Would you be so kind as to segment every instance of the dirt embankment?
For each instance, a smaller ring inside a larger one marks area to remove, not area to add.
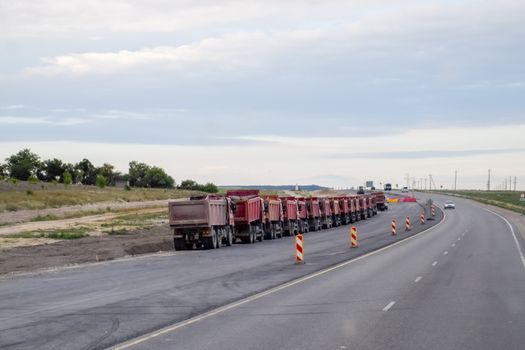
[[[35,271],[39,269],[91,262],[110,260],[130,255],[134,255],[164,251],[174,251],[172,234],[167,224],[148,229],[136,231],[131,234],[127,234],[87,237],[80,239],[59,241],[49,244],[0,249],[0,274],[18,273]]]

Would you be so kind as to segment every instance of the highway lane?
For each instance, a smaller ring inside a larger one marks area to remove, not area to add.
[[[0,279],[0,349],[55,349],[59,348],[76,349],[91,349],[104,348],[202,313],[206,311],[267,289],[391,243],[408,236],[402,229],[397,237],[390,237],[390,221],[393,215],[400,220],[407,214],[416,217],[421,209],[416,203],[391,205],[391,210],[365,221],[357,222],[360,248],[349,249],[348,234],[349,226],[305,234],[306,264],[300,267],[293,264],[294,248],[293,238],[288,238],[249,245],[237,245],[211,251],[187,251],[136,259],[89,265],[31,276]],[[412,235],[423,227],[415,225]]]
[[[525,349],[525,268],[513,235],[505,220],[466,200],[455,199],[458,209],[447,211],[447,218],[434,229],[400,243],[305,280],[232,305],[227,310],[220,310],[193,323],[181,323],[122,345],[119,349],[279,349]],[[439,203],[444,197],[435,196]],[[521,238],[517,237],[519,244],[523,246]]]

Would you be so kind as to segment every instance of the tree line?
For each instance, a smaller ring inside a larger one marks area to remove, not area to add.
[[[29,149],[23,149],[5,159],[5,163],[0,163],[0,177],[32,182],[42,181],[47,182],[56,182],[68,185],[72,184],[95,185],[101,187],[114,186],[119,182],[124,182],[127,186],[149,188],[176,188],[175,180],[165,172],[162,168],[135,161],[129,162],[129,170],[127,174],[116,171],[113,165],[106,163],[98,167],[94,165],[86,158],[77,163],[68,163],[56,158],[43,160]],[[218,191],[217,186],[211,183],[202,185],[192,180],[183,180],[178,188],[196,190],[213,193]]]

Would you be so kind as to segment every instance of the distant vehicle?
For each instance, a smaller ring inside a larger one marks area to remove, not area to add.
[[[455,209],[455,203],[452,201],[445,201],[444,205],[444,209]]]
[[[384,190],[387,191],[391,191],[392,189],[392,185],[390,183],[386,183],[384,186]]]
[[[406,186],[402,188],[402,192],[405,193],[407,193],[409,191],[408,186],[407,188]]]
[[[365,192],[365,188],[363,186],[359,186],[358,191],[357,189],[357,194],[364,194]]]

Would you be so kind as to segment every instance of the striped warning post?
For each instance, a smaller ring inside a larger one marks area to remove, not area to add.
[[[393,219],[392,220],[391,229],[392,235],[396,235],[397,233],[397,222],[395,218]]]
[[[299,232],[297,236],[296,237],[296,253],[295,262],[298,264],[304,263],[304,252],[303,239],[303,235]]]
[[[410,217],[408,216],[406,216],[405,225],[405,231],[409,231],[411,230]]]
[[[420,216],[420,221],[422,225],[425,224],[425,214],[423,211]]]
[[[431,214],[434,218],[435,214],[435,207],[433,204],[431,207]]]
[[[351,242],[351,246],[352,248],[356,248],[358,246],[357,243],[357,229],[354,225],[353,227],[352,225],[351,230],[350,238]]]

